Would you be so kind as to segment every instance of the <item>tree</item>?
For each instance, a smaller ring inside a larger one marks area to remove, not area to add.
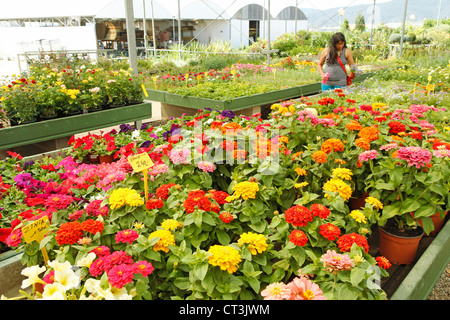
[[[366,26],[365,25],[365,19],[362,13],[362,10],[360,10],[355,20],[355,28],[357,31],[361,31],[361,32],[365,31]]]
[[[341,30],[345,31],[349,31],[350,27],[349,29],[349,22],[347,18],[344,18],[344,20],[341,26]]]

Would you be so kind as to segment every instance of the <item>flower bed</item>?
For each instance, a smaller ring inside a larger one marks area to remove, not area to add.
[[[47,276],[43,296],[51,298],[61,297],[70,292],[72,298],[111,298],[116,287],[122,298],[156,299],[385,299],[385,295],[377,282],[391,264],[383,257],[371,256],[367,240],[374,226],[394,217],[402,220],[405,225],[416,225],[409,212],[417,201],[422,209],[415,217],[424,219],[424,229],[431,231],[426,217],[433,211],[442,213],[449,205],[448,188],[449,132],[443,119],[449,112],[432,106],[414,105],[392,108],[382,104],[366,104],[340,92],[298,102],[288,101],[273,105],[270,119],[265,121],[256,114],[251,117],[236,117],[232,111],[200,110],[197,115],[177,118],[158,128],[141,128],[123,127],[120,133],[113,133],[117,161],[109,164],[77,164],[72,157],[42,160],[26,164],[15,154],[2,163],[2,241],[10,247],[23,250],[22,262],[28,266],[27,275],[42,275],[65,271],[74,285],[62,288],[55,280],[50,287]],[[41,244],[48,252],[50,263],[44,268],[38,242],[25,243],[20,232],[25,225],[46,215],[52,223]],[[145,184],[142,173],[133,171],[126,157],[143,152],[148,153],[154,164],[146,171],[150,180],[148,194],[144,194]],[[361,207],[350,207],[350,201],[366,191],[370,193]],[[79,266],[78,273],[68,271],[73,264]],[[63,269],[54,261],[65,262]],[[86,146],[94,146],[86,138]]]

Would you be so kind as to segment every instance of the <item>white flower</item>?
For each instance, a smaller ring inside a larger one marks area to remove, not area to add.
[[[80,277],[71,269],[66,269],[62,271],[56,271],[55,269],[54,278],[55,282],[59,283],[63,286],[65,290],[67,290],[78,287],[78,286],[80,282]]]
[[[126,288],[125,287],[121,288],[112,287],[111,290],[111,292],[116,300],[132,300],[132,296],[129,294],[128,293]]]
[[[80,267],[85,267],[89,268],[93,261],[96,257],[96,254],[92,252],[90,252],[87,256],[81,259],[77,262],[77,266]]]
[[[21,288],[23,289],[28,287],[36,283],[45,283],[39,278],[39,274],[40,274],[46,270],[46,267],[40,267],[36,265],[36,266],[29,267],[22,270],[21,274],[29,278],[22,281],[22,285]]]
[[[134,130],[136,131],[133,131],[131,138],[134,140],[138,140],[140,137],[140,131],[138,130]]]
[[[95,87],[89,90],[91,93],[97,93],[101,90],[100,89],[99,87]]]
[[[65,290],[64,286],[59,283],[54,283],[52,284],[46,284],[44,288],[44,290],[42,294],[42,299],[47,300],[65,300]]]
[[[55,272],[58,271],[64,271],[64,270],[72,268],[72,264],[71,266],[70,262],[66,261],[63,263],[58,262],[60,261],[54,260],[48,263],[48,264]]]
[[[99,280],[92,279],[88,279],[85,283],[86,290],[91,293],[92,293],[89,298],[90,300],[91,296],[98,298],[102,298],[106,300],[115,300],[115,298],[113,294],[110,289],[110,285],[107,289],[103,289],[101,286],[101,281]]]

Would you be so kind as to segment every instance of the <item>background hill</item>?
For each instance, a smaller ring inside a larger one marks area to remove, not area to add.
[[[363,5],[351,6],[344,8],[345,12],[341,19],[338,13],[341,7],[324,10],[306,8],[302,9],[309,21],[309,29],[338,28],[340,20],[342,22],[346,17],[351,26],[354,22],[360,10],[364,16],[366,24],[370,28],[372,21],[373,4]],[[437,19],[440,0],[408,0],[407,13],[407,23],[420,23],[426,19]],[[405,0],[393,0],[385,3],[376,3],[375,10],[375,17],[374,24],[376,25],[381,22],[388,24],[397,24],[402,23]],[[440,19],[446,19],[450,18],[450,0],[442,0]],[[415,16],[414,20],[410,19],[411,15]]]

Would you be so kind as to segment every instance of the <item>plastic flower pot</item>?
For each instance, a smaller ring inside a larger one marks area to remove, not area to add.
[[[418,226],[419,232],[418,230],[419,235],[411,236],[400,236],[390,232],[386,230],[383,227],[379,227],[379,246],[380,254],[388,259],[392,263],[398,265],[410,265],[415,259],[420,240],[422,239],[424,233],[422,228]]]
[[[353,210],[357,210],[363,208],[365,205],[365,199],[369,196],[369,192],[364,192],[360,197],[356,198],[351,198],[350,201],[350,205]]]
[[[436,236],[440,230],[443,226],[445,221],[445,216],[447,215],[448,211],[446,211],[443,218],[441,220],[440,216],[439,212],[438,212],[431,216],[430,217],[432,220],[434,226],[434,230],[429,233],[431,234],[427,234],[425,233],[426,236]],[[419,223],[422,228],[423,226],[423,224],[421,219],[420,218],[417,222]],[[411,212],[411,215],[414,219],[414,213]]]
[[[100,163],[109,163],[113,162],[113,155],[99,155],[99,159]]]

